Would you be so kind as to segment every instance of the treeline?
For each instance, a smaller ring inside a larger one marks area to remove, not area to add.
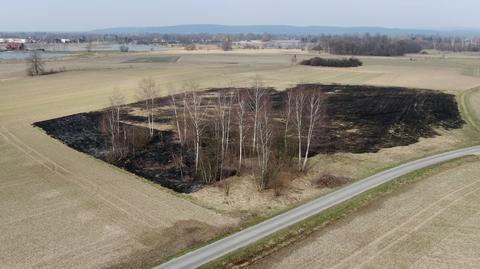
[[[316,50],[321,50],[332,54],[347,55],[359,55],[382,56],[401,56],[407,53],[419,53],[422,49],[421,42],[411,39],[404,39],[394,38],[383,35],[366,35],[362,36],[356,35],[345,35],[343,36],[325,36],[319,39],[318,44],[311,49]]]
[[[304,60],[299,63],[302,65],[316,66],[333,67],[355,67],[362,66],[363,64],[359,59],[351,57],[352,58],[334,59],[327,59],[319,57],[315,57],[310,59]]]

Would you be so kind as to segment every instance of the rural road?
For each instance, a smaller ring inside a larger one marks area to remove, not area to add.
[[[195,268],[221,257],[240,248],[244,247],[256,241],[323,211],[389,181],[417,170],[447,161],[473,154],[480,154],[480,146],[476,146],[448,152],[428,157],[407,163],[374,175],[337,190],[265,221],[250,227],[203,247],[176,258],[154,268],[157,269],[180,269]]]

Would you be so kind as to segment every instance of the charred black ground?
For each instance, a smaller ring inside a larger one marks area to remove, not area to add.
[[[147,144],[133,151],[121,159],[112,161],[108,156],[110,144],[101,130],[102,112],[98,112],[82,113],[50,120],[35,123],[34,125],[43,129],[50,135],[78,151],[86,153],[104,161],[108,162],[135,174],[145,178],[177,192],[188,193],[198,190],[201,186],[200,182],[188,176],[192,171],[184,171],[186,176],[182,176],[174,164],[173,156],[181,150],[174,137],[174,133],[167,131],[156,131]],[[128,125],[129,133],[143,133],[147,132],[145,128],[137,126]],[[191,157],[184,160],[186,168],[191,167]],[[132,116],[132,119],[137,120],[139,119]]]
[[[325,113],[316,131],[316,138],[312,142],[311,155],[323,153],[350,152],[354,153],[375,152],[383,148],[407,145],[417,142],[420,137],[431,137],[436,135],[435,128],[441,127],[446,129],[461,128],[463,124],[454,96],[436,91],[386,87],[305,84],[296,86],[306,90],[316,90],[325,92]],[[62,141],[72,148],[108,162],[178,192],[189,193],[201,188],[202,182],[192,175],[193,157],[191,152],[184,153],[183,168],[179,169],[175,163],[181,149],[174,131],[155,131],[153,137],[140,146],[133,147],[127,156],[112,161],[108,155],[110,145],[103,132],[101,126],[103,111],[83,113],[35,123],[34,125],[40,127],[53,137]],[[146,122],[145,117],[129,114],[136,108],[140,108],[142,103],[129,104],[123,116],[124,125],[129,134],[141,134],[147,132],[146,128],[132,125],[125,122],[137,123]],[[280,117],[283,112],[287,92],[279,92],[271,90],[274,113]],[[172,113],[167,108],[155,122],[169,123],[172,119]],[[156,103],[160,108],[169,104],[169,97],[156,99]],[[222,89],[212,89],[201,93],[207,95]],[[282,128],[281,121],[277,121],[278,128]]]
[[[383,148],[408,145],[417,142],[420,137],[431,137],[437,135],[434,129],[440,127],[446,129],[454,129],[463,127],[463,122],[454,96],[430,90],[422,90],[416,89],[357,86],[323,85],[307,84],[300,87],[322,90],[327,93],[325,121],[312,148],[313,153],[323,153],[350,152],[354,153],[375,152]]]

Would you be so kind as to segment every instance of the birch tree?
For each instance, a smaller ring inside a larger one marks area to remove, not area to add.
[[[258,126],[258,144],[257,155],[258,165],[260,172],[259,190],[264,190],[267,186],[270,159],[271,155],[271,149],[273,134],[272,122],[270,105],[268,100],[263,100],[261,108],[263,108],[259,111]]]
[[[284,139],[284,147],[286,151],[287,149],[288,144],[287,141],[289,129],[289,125],[291,116],[292,106],[292,99],[293,94],[291,90],[289,91],[287,91],[287,96],[285,112],[285,120]]]
[[[223,171],[225,160],[229,145],[230,133],[231,118],[232,102],[231,94],[224,90],[218,93],[218,97],[217,108],[218,118],[220,133],[220,141],[221,139],[220,148],[220,179],[224,178],[223,177]]]
[[[187,116],[188,112],[187,109],[189,96],[188,95],[190,91],[195,90],[198,88],[198,87],[199,86],[192,82],[188,83],[185,83],[183,87],[183,93],[184,91],[183,98],[183,138],[185,142],[187,139]]]
[[[198,172],[200,153],[201,137],[203,129],[203,123],[206,117],[207,110],[202,106],[202,96],[200,95],[194,90],[189,95],[186,103],[186,107],[192,124],[194,136],[195,165],[195,172]]]
[[[248,101],[247,100],[247,95],[248,93],[244,90],[239,90],[237,94],[236,102],[237,100],[236,113],[238,126],[239,138],[238,168],[238,172],[241,173],[243,162],[243,150],[244,146],[245,128],[245,118],[247,110]]]
[[[178,111],[177,100],[174,89],[174,87],[173,85],[169,85],[168,87],[171,94],[171,104],[174,114],[174,118],[178,136],[180,143],[183,147],[184,143],[184,137],[181,130],[179,115]],[[183,114],[184,119],[185,118],[185,114]]]
[[[155,81],[151,78],[147,78],[142,80],[141,80],[138,87],[137,96],[139,100],[144,102],[147,115],[147,123],[150,135],[151,138],[154,133],[154,118],[155,100],[158,96],[158,90]]]
[[[321,110],[323,101],[323,97],[321,92],[315,91],[312,90],[308,95],[308,116],[309,120],[308,125],[308,130],[306,142],[306,147],[302,166],[302,170],[305,170],[308,159],[309,151],[313,134],[314,129],[321,117]]]
[[[109,135],[111,144],[111,151],[114,156],[120,153],[121,155],[121,150],[120,146],[121,142],[121,128],[120,130],[121,113],[125,100],[124,96],[117,90],[114,90],[112,96],[109,97],[110,107],[107,113],[107,117],[106,122],[104,127],[105,129],[104,131]],[[126,140],[126,134],[124,134],[124,140]]]
[[[294,116],[298,143],[298,162],[299,170],[302,166],[302,139],[303,123],[305,104],[306,100],[306,96],[303,90],[303,89],[298,88],[294,90],[292,90],[293,100],[293,106],[295,117]]]
[[[256,76],[253,83],[253,88],[250,92],[250,101],[251,109],[253,112],[253,132],[252,147],[255,151],[256,148],[257,140],[257,133],[259,118],[259,114],[262,109],[263,101],[264,98],[267,93],[265,89],[263,87],[263,83],[260,77]]]

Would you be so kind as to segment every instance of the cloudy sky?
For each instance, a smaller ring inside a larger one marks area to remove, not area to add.
[[[0,31],[81,31],[120,26],[156,26],[205,23],[237,25],[268,24],[301,25],[356,26],[381,26],[385,27],[450,29],[455,28],[480,28],[480,0],[313,0],[167,0],[25,0],[19,1],[11,0],[0,0]]]

